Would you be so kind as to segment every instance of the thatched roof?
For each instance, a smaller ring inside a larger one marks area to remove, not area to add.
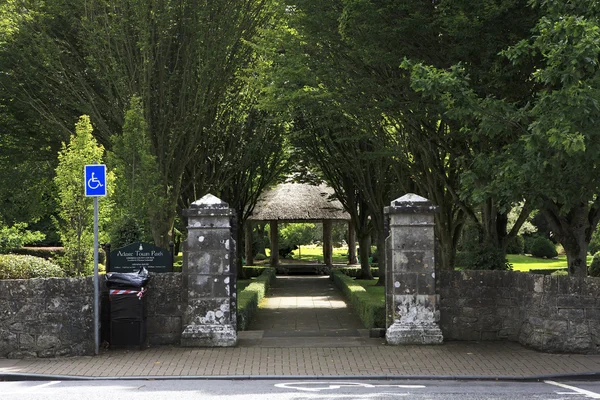
[[[314,186],[316,185],[293,183],[285,183],[279,185],[272,189],[264,192],[259,199],[253,213],[248,219],[255,221],[267,221],[271,220],[290,221],[350,220],[349,214],[344,211],[341,203],[337,200],[331,200],[330,196],[334,194],[334,190],[326,185]]]

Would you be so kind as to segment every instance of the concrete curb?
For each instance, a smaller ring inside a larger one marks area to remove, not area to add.
[[[504,381],[537,382],[547,380],[562,380],[595,381],[600,379],[600,372],[592,372],[588,373],[566,374],[538,375],[521,377],[507,376],[462,376],[444,375],[432,376],[410,375],[353,375],[343,376],[337,375],[333,376],[313,375],[302,376],[294,375],[244,375],[222,376],[130,376],[96,377],[61,375],[27,374],[15,373],[0,373],[0,381],[99,381],[110,380],[121,381],[144,380],[309,380],[316,381],[331,380],[335,381],[348,380],[401,380],[442,380],[465,381]]]

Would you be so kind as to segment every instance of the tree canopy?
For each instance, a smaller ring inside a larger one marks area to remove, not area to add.
[[[178,211],[209,191],[229,202],[238,212],[238,233],[261,192],[289,172],[291,163],[305,166],[331,185],[355,224],[362,250],[368,251],[372,238],[382,247],[385,237],[383,208],[405,192],[416,192],[437,204],[436,229],[440,267],[453,269],[457,246],[465,225],[476,227],[483,252],[497,252],[500,269],[508,246],[534,209],[546,216],[554,239],[565,247],[571,275],[585,275],[587,246],[600,220],[599,142],[596,120],[600,117],[599,94],[600,25],[598,5],[593,1],[501,0],[492,3],[472,0],[407,1],[337,0],[322,2],[311,0],[87,0],[73,4],[66,0],[6,0],[0,7],[0,176],[0,219],[9,223],[37,222],[58,209],[51,191],[60,143],[69,138],[80,115],[89,115],[96,140],[111,152],[119,189],[116,208],[142,222],[157,244],[167,246]],[[149,186],[138,185],[137,173],[152,177]],[[368,256],[362,255],[364,276],[369,277]],[[153,192],[147,204],[140,200],[142,192]],[[36,198],[20,209],[24,198]],[[8,190],[14,182],[24,183]]]

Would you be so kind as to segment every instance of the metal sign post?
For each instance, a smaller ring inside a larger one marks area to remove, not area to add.
[[[98,260],[98,197],[102,196],[106,196],[107,192],[106,187],[106,165],[95,164],[97,165],[87,165],[84,167],[85,197],[94,197],[94,328],[95,354],[99,355],[99,283]]]

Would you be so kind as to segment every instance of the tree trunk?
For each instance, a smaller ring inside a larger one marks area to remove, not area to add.
[[[385,247],[385,242],[386,238],[384,234],[383,235],[383,229],[380,231],[378,231],[377,240],[378,262],[379,277],[378,278],[377,286],[385,286],[385,277],[387,265],[386,266]]]
[[[558,205],[553,202],[548,202],[544,211],[544,214],[550,226],[555,237],[563,247],[567,256],[568,270],[569,276],[583,277],[587,276],[587,254],[588,244],[592,233],[597,223],[597,210],[590,209],[586,203],[582,203],[572,208],[567,214],[561,213]]]
[[[237,279],[246,279],[246,276],[243,264],[244,247],[243,243],[244,239],[245,225],[251,222],[242,223],[241,219],[235,218],[237,226],[235,230],[236,250],[236,258],[235,262],[237,271]]]
[[[370,266],[369,259],[370,248],[371,244],[371,240],[370,233],[366,232],[359,235],[359,254],[361,269],[361,271],[358,277],[361,279],[373,279]]]
[[[172,239],[171,235],[173,224],[175,214],[168,211],[164,211],[156,215],[155,214],[152,224],[152,234],[155,245],[159,247],[167,249]]]
[[[574,238],[560,244],[562,244],[567,256],[568,268],[568,272],[570,276],[581,277],[585,277],[588,275],[587,264],[587,243],[579,238],[572,237]]]

